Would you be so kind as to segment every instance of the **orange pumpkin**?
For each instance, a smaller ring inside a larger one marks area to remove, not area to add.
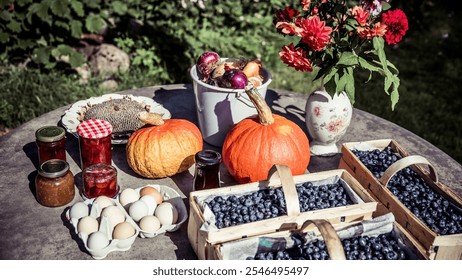
[[[258,115],[247,118],[236,124],[228,133],[225,139],[222,151],[223,162],[232,176],[237,182],[242,183],[254,182],[267,179],[268,173],[271,167],[275,164],[285,165],[289,167],[293,175],[297,175],[304,174],[309,163],[310,159],[310,148],[308,138],[301,128],[293,122],[279,115],[273,114],[260,94],[252,85],[246,86],[246,91],[258,111]]]
[[[141,128],[133,133],[128,140],[126,151],[127,160],[128,164],[132,170],[143,177],[152,178],[162,178],[174,175],[190,168],[195,162],[194,155],[203,148],[203,142],[201,133],[197,126],[191,122],[183,119],[174,119],[162,120],[161,116],[156,114],[145,114],[140,119],[153,125]]]

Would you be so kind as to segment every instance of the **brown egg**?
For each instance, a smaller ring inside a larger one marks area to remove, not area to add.
[[[162,203],[163,202],[163,198],[160,192],[155,188],[150,186],[145,186],[147,187],[143,187],[140,191],[140,195],[141,197],[145,195],[150,195],[154,197],[158,205]]]

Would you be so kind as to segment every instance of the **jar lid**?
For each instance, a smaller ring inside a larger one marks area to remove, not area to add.
[[[113,129],[112,124],[107,121],[100,119],[90,119],[84,121],[78,125],[77,130],[78,134],[83,138],[96,139],[105,137],[111,134]]]
[[[65,131],[62,127],[54,126],[45,126],[38,129],[35,134],[37,140],[43,142],[52,142],[57,141],[61,139],[65,136]]]
[[[221,163],[221,158],[222,158],[220,153],[213,150],[203,150],[197,153],[196,152],[195,159],[197,164],[204,165],[212,165],[216,164]]]
[[[41,176],[49,178],[55,178],[60,177],[66,174],[69,170],[69,165],[66,161],[58,159],[50,159],[41,164],[38,170],[38,172]]]

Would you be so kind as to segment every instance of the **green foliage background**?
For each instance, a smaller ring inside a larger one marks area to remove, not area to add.
[[[85,57],[73,48],[81,44],[80,35],[98,33],[104,36],[105,42],[114,44],[130,54],[132,66],[128,72],[114,76],[119,83],[119,90],[169,83],[191,83],[187,70],[202,52],[212,49],[224,57],[258,57],[274,76],[270,87],[290,90],[306,94],[312,91],[318,84],[309,82],[316,73],[301,73],[285,66],[279,59],[278,53],[283,44],[288,44],[288,40],[276,32],[272,23],[275,10],[295,1],[231,0],[224,1],[206,0],[203,8],[189,0],[160,1],[128,0],[124,1],[80,0],[0,0],[0,126],[13,128],[41,114],[84,98],[105,93],[97,87],[100,81],[96,77],[87,84],[81,85],[76,74],[69,69],[84,62]],[[410,28],[404,41],[394,47],[386,46],[387,57],[400,71],[400,99],[394,111],[390,110],[390,99],[383,91],[383,79],[374,79],[366,84],[356,83],[356,107],[394,122],[419,135],[437,146],[462,163],[462,123],[460,90],[462,61],[460,52],[461,34],[460,10],[449,1],[391,0],[392,8],[402,8],[409,18]],[[64,55],[69,57],[69,64],[63,64],[57,59]]]

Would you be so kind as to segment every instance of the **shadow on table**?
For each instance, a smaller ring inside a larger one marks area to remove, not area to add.
[[[171,112],[172,118],[185,119],[190,121],[198,125],[198,121],[196,111],[195,103],[195,99],[191,84],[188,84],[184,89],[174,88],[176,89],[162,88],[155,91],[154,100],[165,108]]]

